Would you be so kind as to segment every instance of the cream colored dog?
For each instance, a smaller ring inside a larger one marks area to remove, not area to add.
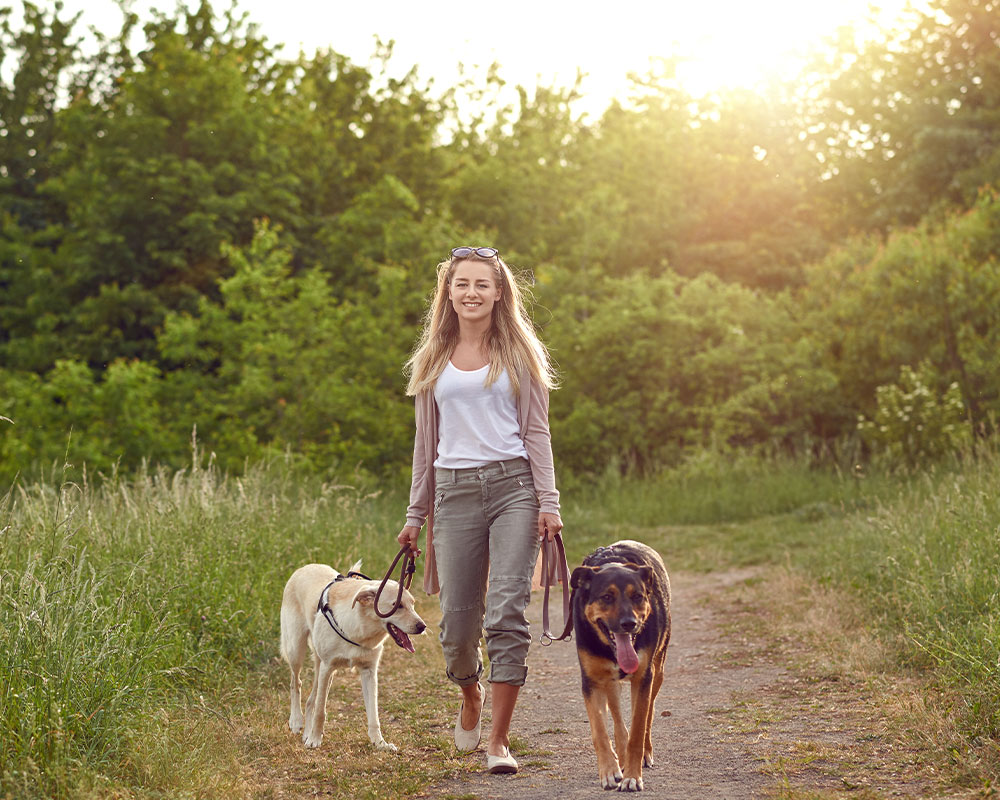
[[[427,626],[414,609],[414,598],[404,589],[400,608],[384,620],[375,613],[375,597],[380,581],[343,576],[331,567],[320,564],[310,564],[295,570],[285,586],[280,613],[281,635],[280,651],[291,670],[289,728],[296,733],[301,731],[305,747],[319,747],[323,737],[325,711],[331,676],[336,668],[349,666],[359,668],[370,741],[380,750],[397,751],[396,746],[385,741],[382,736],[378,714],[378,669],[385,639],[389,637],[404,650],[415,652],[409,636],[422,633]],[[303,716],[301,705],[301,670],[310,643],[314,654],[314,679]],[[384,614],[391,609],[399,589],[397,581],[388,581],[379,599],[379,608]],[[360,568],[360,560],[352,568],[351,573]]]

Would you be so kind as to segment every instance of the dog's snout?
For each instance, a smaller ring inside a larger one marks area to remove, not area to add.
[[[414,633],[419,634],[423,633],[426,629],[426,624],[421,621],[416,624]]]
[[[637,620],[633,617],[628,617],[621,620],[620,624],[623,631],[627,633],[631,633],[635,631],[637,627]]]

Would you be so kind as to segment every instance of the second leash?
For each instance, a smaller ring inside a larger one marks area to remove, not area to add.
[[[415,562],[415,557],[408,545],[404,545],[397,554],[384,576],[376,593],[374,601],[374,611],[382,619],[392,616],[402,606],[402,595],[404,590],[408,590],[416,569]],[[399,587],[396,599],[388,613],[382,613],[379,608],[379,599],[387,583],[391,579],[393,571],[402,558],[403,560],[400,569],[398,585]]]

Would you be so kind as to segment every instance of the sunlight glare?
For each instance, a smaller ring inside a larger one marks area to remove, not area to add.
[[[396,42],[392,66],[401,76],[415,64],[423,78],[433,78],[439,88],[455,84],[459,62],[483,69],[496,60],[502,77],[511,85],[572,85],[579,69],[585,73],[585,105],[598,114],[611,97],[628,95],[628,73],[646,75],[656,59],[678,59],[677,76],[682,87],[695,97],[727,88],[751,88],[769,77],[795,76],[808,52],[845,25],[868,29],[873,18],[880,25],[892,24],[903,11],[907,0],[838,0],[834,3],[811,0],[711,0],[695,3],[672,0],[621,0],[609,9],[559,1],[509,0],[502,10],[461,0],[431,0],[427,5],[398,0],[350,6],[313,0],[285,0],[280,5],[264,0],[237,0],[238,9],[247,11],[271,43],[285,44],[285,55],[293,58],[300,48],[309,54],[327,46],[363,65],[373,53],[374,37]],[[64,0],[68,11],[85,10],[84,23],[97,23],[104,31],[113,31],[121,16],[113,0]],[[170,6],[162,0],[130,0],[136,11],[143,14],[152,6]],[[191,7],[197,0],[178,0]],[[921,8],[928,0],[914,0]]]
[[[754,3],[728,0],[691,7],[683,11],[675,7],[664,7],[662,25],[682,14],[680,27],[686,32],[684,38],[676,38],[674,55],[679,59],[678,80],[694,97],[723,89],[750,88],[772,77],[794,77],[809,54],[842,27],[849,26],[861,31],[873,31],[877,25],[892,24],[905,7],[905,0],[888,0],[875,4],[862,0],[841,0],[837,3],[819,3],[800,0],[760,0]]]

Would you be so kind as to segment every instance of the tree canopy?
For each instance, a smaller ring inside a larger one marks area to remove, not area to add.
[[[989,434],[1000,407],[997,371],[1000,142],[1000,18],[997,0],[937,0],[929,11],[871,41],[841,36],[795,82],[695,99],[686,94],[666,61],[593,119],[579,112],[579,87],[518,87],[512,103],[496,102],[502,66],[478,83],[436,91],[414,68],[397,80],[387,76],[392,47],[381,43],[369,67],[327,50],[285,59],[235,7],[219,14],[209,3],[141,19],[126,11],[120,31],[98,34],[96,52],[84,54],[78,23],[61,8],[24,3],[23,23],[13,27],[10,8],[0,13],[0,417],[0,472],[5,478],[64,458],[102,468],[149,459],[178,464],[186,459],[192,430],[231,469],[272,452],[290,453],[309,469],[331,474],[403,472],[412,442],[412,412],[401,374],[434,281],[434,266],[457,242],[494,244],[534,282],[534,317],[560,368],[563,386],[552,398],[554,445],[561,465],[583,473],[618,467],[653,472],[702,447],[748,447],[816,454],[892,449],[884,404],[920,386],[940,401],[921,406],[954,419],[957,396],[968,432]],[[475,95],[474,113],[458,98]]]

